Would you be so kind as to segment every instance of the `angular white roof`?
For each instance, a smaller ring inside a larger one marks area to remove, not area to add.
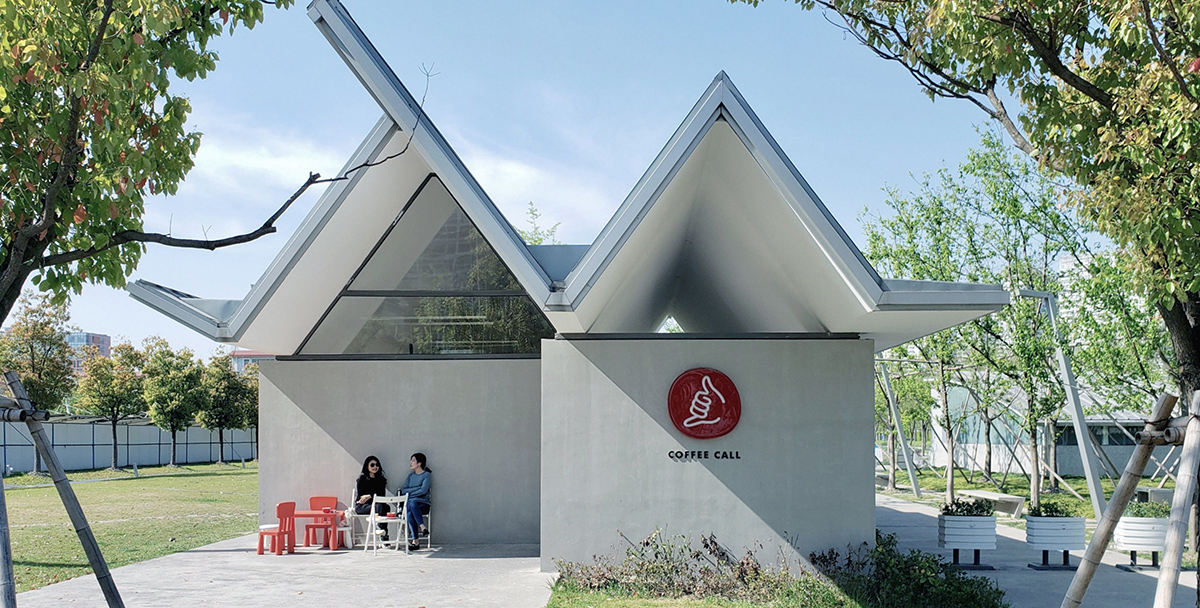
[[[413,98],[337,0],[315,0],[308,13],[385,113],[345,167],[381,160],[411,145],[405,153],[331,186],[264,275],[242,300],[207,300],[142,280],[129,286],[130,295],[215,340],[281,355],[294,355],[391,225],[404,222],[406,206],[434,176],[561,334],[638,334],[654,332],[667,316],[673,316],[687,332],[711,334],[851,334],[874,339],[878,351],[990,313],[1009,303],[1009,294],[998,286],[884,279],[878,275],[820,201],[724,73],[717,76],[591,246],[526,246]]]

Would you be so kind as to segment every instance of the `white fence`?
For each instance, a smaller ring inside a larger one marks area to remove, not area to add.
[[[105,468],[112,464],[112,431],[109,423],[67,422],[48,422],[43,425],[65,470],[79,470]],[[117,424],[118,467],[164,465],[170,462],[171,434],[152,425],[138,424]],[[0,428],[0,453],[5,471],[32,471],[35,465],[35,452],[31,436],[25,424],[4,422]],[[220,448],[216,432],[196,427],[177,433],[176,463],[181,464],[215,462]],[[255,430],[225,430],[224,461],[235,462],[257,458]]]

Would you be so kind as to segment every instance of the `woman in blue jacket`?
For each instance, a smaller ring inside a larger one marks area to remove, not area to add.
[[[426,456],[422,453],[414,453],[410,459],[410,467],[411,471],[406,478],[398,494],[408,496],[406,509],[408,529],[413,536],[408,549],[419,549],[419,537],[424,536],[428,533],[423,524],[423,515],[428,512],[430,505],[430,471],[426,465]]]

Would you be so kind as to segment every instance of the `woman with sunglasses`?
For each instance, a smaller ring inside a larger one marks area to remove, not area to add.
[[[373,455],[366,458],[363,464],[362,471],[356,482],[356,501],[353,507],[355,512],[360,515],[365,515],[370,513],[373,496],[386,496],[386,486],[387,480],[379,460]],[[377,504],[375,507],[377,516],[385,516],[391,510],[388,504]],[[382,540],[388,540],[388,531],[386,523],[380,523],[379,526],[382,530]]]

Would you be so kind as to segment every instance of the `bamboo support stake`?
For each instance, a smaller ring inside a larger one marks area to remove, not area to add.
[[[44,429],[40,422],[32,417],[26,419],[26,424],[45,463],[91,566],[110,608],[124,608],[124,605],[102,554],[81,507],[66,476],[62,466],[45,435]],[[23,409],[33,409],[16,372],[8,371],[3,374],[14,396]]]
[[[1135,449],[1114,491],[1112,498],[1107,505],[1062,602],[1060,608],[1077,608],[1082,603],[1083,598],[1108,545],[1117,522],[1133,494],[1142,475],[1154,446],[1149,444],[1139,444]],[[1165,421],[1169,416],[1177,400],[1176,396],[1163,393],[1156,404],[1152,419],[1146,423],[1145,428],[1147,432],[1155,430],[1157,421]]]
[[[1195,391],[1190,406],[1190,416],[1186,429],[1165,543],[1165,548],[1160,568],[1154,604],[1155,608],[1170,608],[1173,602],[1180,572],[1184,541],[1186,535],[1190,508],[1196,486],[1197,469],[1200,464],[1200,415],[1200,391]]]
[[[3,567],[0,571],[0,600],[5,608],[16,608],[15,585],[10,538],[10,531],[3,485],[2,475],[0,475],[0,563]]]

